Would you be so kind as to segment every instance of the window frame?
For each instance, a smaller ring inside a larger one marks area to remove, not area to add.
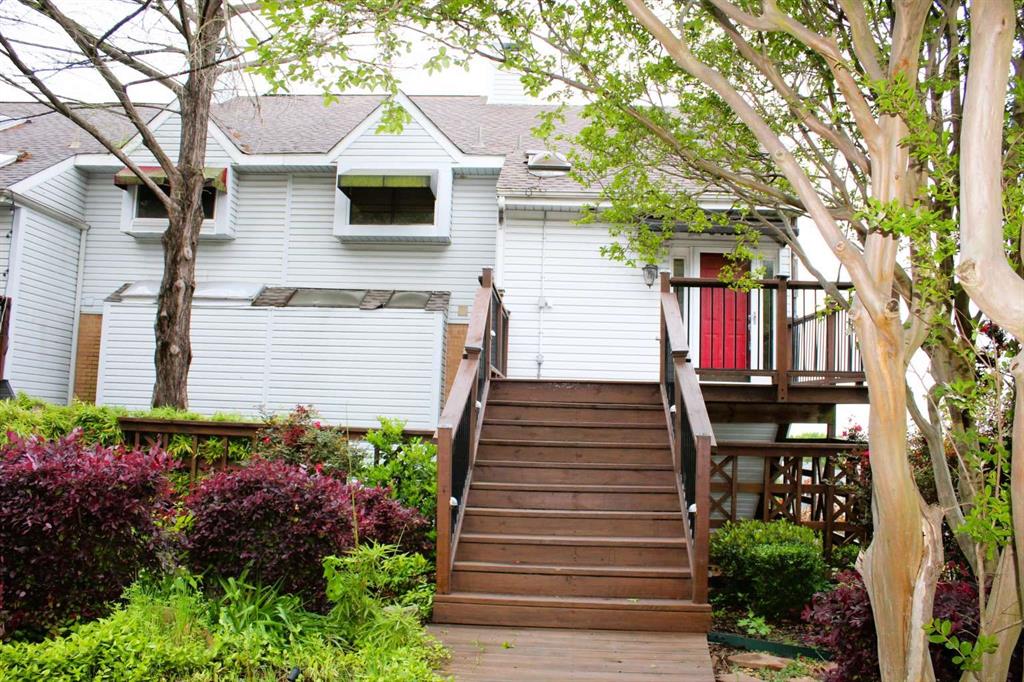
[[[232,166],[227,166],[227,192],[215,189],[214,212],[212,218],[205,218],[202,224],[199,239],[203,241],[227,241],[235,239],[235,229],[231,203],[233,197],[237,192],[235,175]],[[139,240],[145,241],[161,239],[169,224],[168,218],[157,218],[137,217],[138,189],[141,185],[133,185],[119,189],[122,194],[121,219],[120,232]]]
[[[334,236],[344,243],[420,243],[446,245],[451,243],[450,228],[454,176],[451,164],[425,163],[411,162],[400,167],[383,163],[379,165],[361,163],[357,166],[339,162],[334,179],[335,202],[334,223]],[[430,178],[430,187],[434,195],[434,218],[432,223],[396,224],[352,224],[351,219],[351,202],[339,185],[339,180],[342,175],[405,176],[426,176]]]

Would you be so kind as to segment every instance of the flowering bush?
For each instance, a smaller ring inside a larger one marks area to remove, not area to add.
[[[877,654],[877,638],[867,591],[859,574],[854,571],[846,571],[837,576],[838,586],[831,591],[817,594],[805,609],[803,615],[804,620],[817,627],[810,640],[813,645],[820,646],[830,651],[836,666],[826,677],[826,682],[872,682],[880,679]],[[978,598],[976,585],[965,580],[948,580],[938,582],[934,602],[933,614],[936,619],[951,621],[951,634],[971,640],[978,631]],[[931,654],[937,680],[959,680],[961,671],[952,661],[953,654],[943,647],[932,645]]]
[[[360,542],[375,541],[417,551],[423,549],[427,520],[389,497],[387,490],[346,484],[341,480],[283,462],[255,460],[244,468],[218,473],[201,482],[184,502],[192,520],[184,532],[183,543],[189,566],[197,572],[211,571],[224,576],[238,577],[246,571],[251,578],[263,584],[279,583],[283,591],[301,595],[311,606],[324,607],[323,557],[340,554]]]
[[[0,456],[0,634],[10,635],[16,630],[47,632],[67,622],[99,615],[110,600],[116,599],[144,568],[156,567],[161,540],[158,519],[166,509],[168,485],[164,475],[171,461],[163,451],[129,451],[121,447],[84,446],[77,430],[67,437],[53,441],[12,437]]]
[[[350,455],[348,437],[339,430],[322,424],[317,413],[312,407],[299,405],[289,415],[269,417],[265,427],[258,431],[254,454],[264,459],[281,461],[291,464],[317,469],[323,472],[344,478],[350,467]]]

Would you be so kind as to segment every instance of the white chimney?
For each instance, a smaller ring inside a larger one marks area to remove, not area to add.
[[[489,104],[538,104],[536,100],[525,93],[520,79],[521,73],[509,70],[494,64],[492,68],[492,73],[489,91],[487,100]],[[511,43],[502,43],[503,51],[509,52],[515,49]]]

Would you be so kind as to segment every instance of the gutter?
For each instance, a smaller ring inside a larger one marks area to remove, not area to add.
[[[32,198],[9,189],[0,189],[0,205],[19,206],[31,209],[56,220],[63,222],[84,232],[89,229],[89,224],[82,219],[38,201]]]

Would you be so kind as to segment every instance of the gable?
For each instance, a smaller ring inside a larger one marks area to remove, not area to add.
[[[156,122],[153,128],[153,133],[159,145],[173,161],[177,161],[180,145],[181,123],[180,115],[171,114]],[[221,135],[215,125],[211,123],[207,141],[206,159],[205,166],[231,166],[232,156],[230,152],[218,139]],[[138,136],[126,146],[131,149],[129,157],[138,164],[145,165],[157,165],[157,161],[152,154],[141,142]]]

